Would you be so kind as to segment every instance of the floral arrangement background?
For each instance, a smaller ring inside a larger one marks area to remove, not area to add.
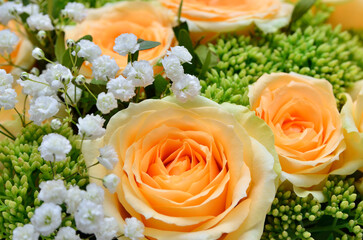
[[[17,240],[138,239],[363,239],[363,0],[336,1],[322,0],[283,1],[277,0],[240,1],[194,1],[190,0],[130,1],[106,1],[25,0],[0,2],[0,238]]]

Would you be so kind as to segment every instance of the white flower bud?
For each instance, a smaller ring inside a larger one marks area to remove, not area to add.
[[[103,178],[103,185],[108,189],[111,194],[115,193],[118,183],[119,185],[120,179],[117,175],[113,174],[109,174]]]
[[[50,122],[52,123],[50,124],[52,129],[54,130],[58,130],[62,125],[61,121],[58,119],[54,119]]]
[[[34,48],[32,52],[32,56],[37,60],[41,60],[44,59],[45,56],[43,50],[37,47],[35,48]]]

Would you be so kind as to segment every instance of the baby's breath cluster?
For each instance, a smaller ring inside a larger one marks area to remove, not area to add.
[[[271,209],[267,216],[263,235],[261,239],[271,240],[276,239],[310,239],[308,240],[328,238],[326,239],[362,239],[363,235],[362,227],[363,225],[363,202],[359,193],[357,194],[354,184],[355,178],[343,176],[331,176],[325,185],[323,193],[328,202],[320,203],[310,195],[307,197],[299,197],[294,193],[284,188],[284,186],[280,187],[273,202]]]
[[[53,130],[48,123],[40,127],[32,124],[22,130],[22,133],[15,141],[5,140],[0,143],[0,163],[2,167],[0,169],[0,196],[1,200],[0,205],[1,212],[0,219],[0,239],[10,239],[13,231],[16,227],[28,224],[36,208],[40,206],[41,202],[38,197],[39,191],[39,184],[44,181],[52,180],[55,178],[65,179],[66,185],[77,185],[81,187],[85,186],[88,182],[87,171],[80,149],[80,144],[79,137],[72,134],[72,129],[64,125],[57,130]],[[57,133],[69,139],[72,149],[64,161],[56,162],[52,163],[43,159],[38,149],[42,142],[43,136],[51,133]]]
[[[254,36],[235,36],[227,35],[220,37],[214,45],[210,44],[209,49],[218,55],[220,62],[206,73],[205,79],[201,82],[203,95],[218,102],[230,102],[244,105],[248,105],[249,101],[247,96],[248,90],[248,86],[253,83],[261,76],[265,73],[280,72],[295,72],[317,78],[323,79],[327,79],[333,86],[334,93],[340,106],[344,102],[341,95],[354,82],[363,78],[363,43],[358,36],[346,31],[342,31],[340,27],[333,28],[328,24],[316,25],[312,24],[307,27],[298,27],[291,33],[284,32],[269,34],[265,34],[257,32]]]

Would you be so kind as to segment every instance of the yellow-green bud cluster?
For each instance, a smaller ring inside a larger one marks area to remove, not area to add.
[[[77,185],[81,187],[85,186],[88,182],[87,169],[80,150],[80,141],[78,136],[74,136],[71,128],[64,125],[59,130],[52,130],[48,123],[40,127],[32,124],[22,130],[22,134],[17,137],[15,141],[6,139],[0,142],[0,207],[1,211],[0,220],[0,239],[11,239],[12,232],[16,227],[29,223],[36,207],[40,206],[41,202],[37,197],[39,192],[39,186],[40,182],[54,179],[53,174],[54,170],[56,179],[65,179],[68,185]],[[42,136],[54,132],[60,134],[71,140],[72,150],[64,161],[53,163],[53,172],[50,162],[44,161],[41,157],[38,148],[42,141]]]
[[[310,195],[307,197],[300,198],[294,193],[282,187],[280,187],[273,202],[271,209],[266,218],[264,231],[261,240],[285,239],[307,239],[311,240],[316,239],[362,239],[363,235],[363,205],[362,196],[356,190],[354,184],[356,178],[343,176],[331,176],[326,183],[323,192],[323,193],[328,202],[320,203]]]
[[[254,82],[265,73],[280,72],[293,72],[321,79],[326,79],[332,84],[334,93],[337,99],[338,106],[341,107],[344,102],[342,95],[354,82],[363,78],[363,42],[355,35],[347,31],[342,31],[340,27],[333,28],[327,24],[316,25],[312,24],[306,27],[299,27],[290,33],[282,32],[270,34],[265,34],[258,32],[250,36],[243,36],[223,35],[214,43],[208,46],[220,59],[217,65],[209,69],[201,83],[203,95],[217,102],[229,102],[249,106],[248,91],[248,86]]]

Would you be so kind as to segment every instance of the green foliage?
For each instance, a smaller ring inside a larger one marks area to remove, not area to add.
[[[281,32],[270,34],[265,34],[257,32],[252,36],[239,36],[225,35],[219,38],[215,44],[210,44],[209,48],[218,55],[220,61],[216,66],[209,69],[204,80],[201,81],[203,95],[218,102],[229,102],[249,106],[248,91],[248,86],[254,82],[265,73],[280,72],[295,72],[305,75],[328,80],[332,85],[339,107],[344,103],[341,94],[355,82],[363,78],[363,43],[358,36],[346,31],[341,31],[340,27],[333,29],[329,24],[321,24],[329,15],[329,8],[314,15],[310,12],[296,23],[292,28],[292,33]]]
[[[323,189],[323,193],[328,202],[320,203],[310,195],[303,198],[296,196],[296,194],[282,187],[280,187],[273,202],[271,209],[267,216],[262,240],[285,239],[307,239],[311,240],[316,239],[362,239],[363,235],[363,205],[362,196],[356,190],[354,185],[355,177],[339,176],[330,176]]]
[[[55,179],[64,179],[67,184],[77,185],[81,187],[85,186],[88,182],[88,178],[86,166],[80,150],[80,141],[78,136],[75,136],[70,128],[66,126],[62,126],[59,130],[53,131],[47,123],[40,127],[32,124],[22,130],[22,134],[18,136],[14,142],[7,139],[0,143],[0,207],[1,211],[0,220],[0,239],[10,239],[13,230],[18,226],[29,223],[36,207],[40,206],[40,201],[37,197],[39,190],[39,186],[40,182]],[[53,163],[53,168],[55,173],[54,177],[50,162],[44,161],[41,157],[37,147],[41,144],[42,136],[54,132],[64,136],[71,141],[72,149],[65,161]],[[72,219],[66,218],[62,225],[73,225]],[[46,240],[52,238],[42,238]]]

